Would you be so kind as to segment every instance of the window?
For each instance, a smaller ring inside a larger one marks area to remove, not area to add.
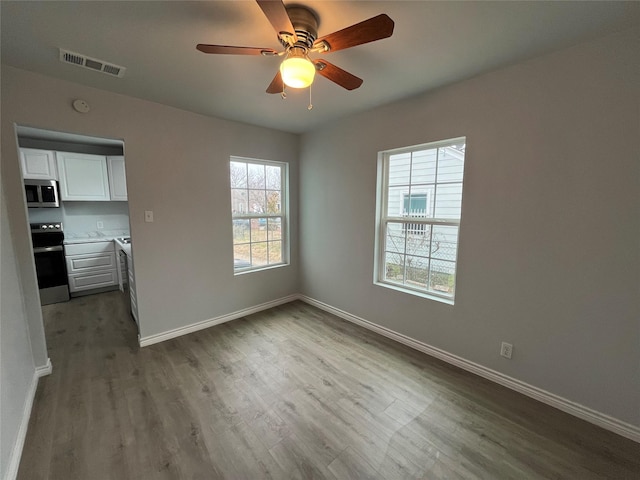
[[[379,170],[378,210],[379,226],[376,235],[375,283],[452,303],[455,295],[457,252],[462,200],[465,147],[465,138],[452,140],[388,151],[380,153]]]
[[[407,194],[403,195],[404,199],[403,204],[403,209],[400,215],[407,216],[412,216],[425,217],[427,209],[427,193],[422,194],[415,192],[417,193]],[[425,224],[404,224],[404,230],[416,234],[425,233]]]
[[[230,178],[234,257],[234,269],[235,273],[266,268],[271,266],[287,264],[287,202],[286,198],[287,188],[287,164],[283,163],[232,157],[230,163]]]

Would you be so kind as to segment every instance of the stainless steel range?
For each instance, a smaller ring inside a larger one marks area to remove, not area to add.
[[[69,293],[67,273],[63,247],[64,237],[62,223],[55,223],[31,224],[31,233],[35,263],[41,301],[41,305],[63,302],[69,300]]]

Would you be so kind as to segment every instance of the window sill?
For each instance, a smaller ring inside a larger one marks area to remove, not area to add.
[[[291,265],[288,263],[280,263],[278,264],[268,265],[259,267],[234,270],[234,276],[242,275],[252,273],[275,269]]]
[[[375,285],[393,290],[403,293],[427,299],[453,306],[455,303],[455,299],[442,297],[434,294],[403,287],[399,285],[394,284],[380,281],[374,281],[374,286]]]

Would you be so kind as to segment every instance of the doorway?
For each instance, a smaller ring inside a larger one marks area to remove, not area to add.
[[[33,259],[36,271],[48,345],[57,330],[47,322],[59,322],[66,314],[79,315],[71,306],[95,304],[95,322],[105,322],[111,309],[119,323],[122,319],[122,311],[126,312],[127,321],[133,322],[132,336],[135,340],[138,331],[137,314],[131,314],[131,295],[128,286],[132,277],[133,256],[130,229],[124,146],[123,140],[89,136],[22,126],[16,126],[22,179],[25,184],[43,182],[54,186],[59,202],[39,205],[26,202],[34,252]],[[56,279],[56,296],[51,296],[48,288],[52,278]],[[56,254],[56,262],[38,261],[44,254],[48,258]],[[128,245],[125,255],[116,238]],[[55,245],[42,245],[45,237]],[[56,272],[50,272],[50,266],[56,266]],[[63,289],[67,295],[58,295]]]

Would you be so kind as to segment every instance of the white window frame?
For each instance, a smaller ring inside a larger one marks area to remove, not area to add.
[[[231,234],[232,244],[232,252],[235,251],[234,246],[233,229],[235,220],[249,220],[265,218],[280,218],[281,233],[282,262],[238,268],[235,268],[235,254],[233,252],[234,267],[233,266],[234,275],[238,275],[290,265],[289,230],[289,166],[287,162],[276,161],[234,156],[230,156],[229,164],[229,193],[231,194],[232,189],[230,173],[232,162],[236,162],[269,166],[276,166],[281,168],[280,213],[270,214],[265,212],[261,213],[253,213],[249,212],[233,213],[233,201],[231,205],[232,220],[231,223],[232,230]],[[250,240],[249,245],[253,244]]]
[[[387,232],[387,223],[418,224],[433,226],[458,226],[458,245],[455,262],[455,277],[457,281],[460,229],[461,219],[410,217],[402,215],[403,203],[401,201],[401,213],[397,216],[388,216],[389,186],[389,160],[392,155],[417,152],[423,150],[440,148],[464,143],[466,146],[466,136],[451,139],[384,151],[378,153],[376,212],[375,250],[374,267],[374,284],[395,290],[452,305],[455,303],[455,287],[453,295],[442,294],[434,290],[416,288],[409,285],[389,281],[385,279],[385,259]],[[427,191],[427,204],[433,200]],[[463,174],[463,188],[462,197],[464,197],[464,171]],[[437,178],[434,187],[438,185]]]

